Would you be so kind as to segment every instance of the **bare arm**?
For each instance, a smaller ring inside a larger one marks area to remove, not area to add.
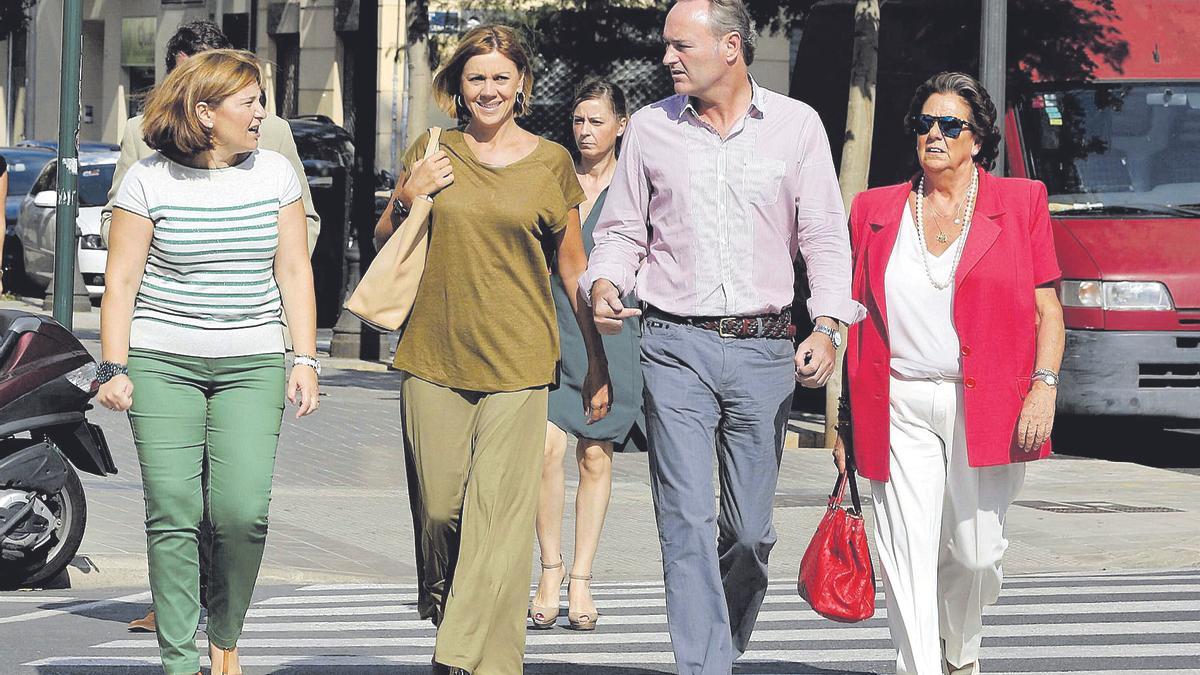
[[[295,354],[316,356],[316,319],[315,296],[311,264],[307,249],[307,227],[303,201],[296,201],[282,208],[279,215],[279,242],[274,264],[274,273],[281,295]],[[301,417],[314,411],[318,404],[319,393],[316,373],[311,367],[297,364],[293,368],[287,391],[288,400],[299,406],[296,417]]]
[[[1065,326],[1062,308],[1055,287],[1042,287],[1035,290],[1035,298],[1037,314],[1037,340],[1035,368],[1053,370],[1056,374],[1060,369],[1065,347]]]
[[[411,171],[403,172],[397,181],[394,191],[374,230],[374,240],[377,251],[384,245],[400,224],[393,216],[394,204],[397,199],[407,209],[411,209],[415,200],[421,198],[429,198],[453,183],[454,179],[450,160],[444,151],[439,150],[428,159],[420,159],[412,165]]]
[[[609,385],[607,361],[602,342],[592,317],[592,311],[584,299],[578,282],[588,265],[581,232],[579,208],[577,207],[570,210],[568,226],[557,234],[557,262],[558,272],[582,334],[588,357],[588,371],[583,391],[585,412],[590,424],[604,418],[611,406],[611,390]]]
[[[124,364],[128,357],[130,330],[136,297],[142,281],[153,233],[153,224],[149,219],[116,207],[113,211],[105,275],[105,290],[101,306],[101,343],[103,360]]]
[[[102,360],[127,365],[131,324],[137,294],[142,281],[153,233],[153,224],[149,219],[119,208],[113,209],[105,274],[106,287],[101,306],[101,338]],[[132,406],[133,384],[127,375],[117,375],[101,386],[97,398],[101,404],[112,410],[125,411]]]
[[[1065,345],[1065,330],[1062,309],[1055,289],[1051,287],[1040,287],[1035,290],[1035,299],[1037,315],[1037,328],[1035,368],[1059,372]],[[1057,389],[1039,380],[1034,381],[1026,397],[1018,423],[1017,440],[1022,450],[1031,452],[1041,447],[1050,437],[1053,427],[1057,394]]]

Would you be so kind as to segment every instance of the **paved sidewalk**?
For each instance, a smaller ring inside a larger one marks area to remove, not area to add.
[[[280,443],[267,549],[262,572],[263,583],[413,582],[412,535],[399,442],[397,375],[391,372],[353,370],[354,362],[331,362],[322,380],[323,404],[318,414],[298,422],[287,413]],[[1200,493],[1200,475],[1116,462],[1058,457],[1031,465],[1019,504],[1010,511],[1006,571],[1011,574],[1200,568],[1200,521],[1195,496]],[[89,416],[105,430],[121,473],[105,479],[84,475],[89,508],[89,527],[69,579],[72,587],[137,587],[146,584],[142,494],[134,450],[126,417],[98,408]],[[662,578],[645,454],[616,454],[612,501],[594,572],[598,582],[651,581]],[[773,582],[793,581],[799,560],[822,512],[835,476],[827,450],[788,449],[784,455],[774,517],[780,540],[772,556]],[[75,328],[90,348],[98,351],[98,312],[77,315]],[[568,461],[568,504],[572,504],[576,469]],[[565,524],[564,549],[570,552],[572,526]],[[863,482],[864,498],[869,499],[869,486]]]

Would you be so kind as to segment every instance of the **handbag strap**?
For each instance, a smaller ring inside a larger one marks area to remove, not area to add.
[[[850,488],[853,508],[856,515],[862,515],[862,510],[857,483],[857,468],[852,443],[846,449],[846,471]]]
[[[423,158],[428,159],[439,150],[440,137],[442,133],[442,128],[434,126],[429,129],[429,140],[424,152]]]
[[[861,516],[862,510],[857,482],[857,469],[851,448],[846,447],[846,472],[839,474],[833,491],[830,497],[830,507],[836,507],[841,505],[847,485],[850,489],[853,513]]]

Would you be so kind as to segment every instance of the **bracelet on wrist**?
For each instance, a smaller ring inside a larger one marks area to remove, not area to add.
[[[315,356],[304,354],[295,354],[293,357],[293,366],[302,365],[312,368],[319,377],[321,374],[321,363]]]
[[[128,368],[126,364],[117,363],[112,361],[104,360],[97,364],[96,373],[96,380],[98,384],[104,384],[119,375],[128,375]]]

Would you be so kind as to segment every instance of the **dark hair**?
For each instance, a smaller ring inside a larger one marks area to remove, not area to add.
[[[992,169],[999,150],[1000,133],[997,127],[997,109],[991,97],[981,83],[970,75],[960,72],[941,72],[929,78],[917,88],[911,102],[904,122],[906,130],[911,128],[911,120],[920,113],[926,101],[934,94],[951,94],[959,96],[967,105],[971,112],[970,117],[971,129],[980,143],[980,150],[974,159],[977,164],[988,170]]]
[[[606,100],[618,121],[628,118],[627,105],[625,95],[620,86],[606,79],[600,78],[589,78],[578,86],[569,110],[571,115],[581,103],[591,100]],[[623,138],[618,135],[614,152],[619,154]],[[575,152],[573,143],[571,152]]]
[[[582,102],[595,99],[602,99],[608,101],[614,113],[618,119],[628,117],[626,99],[623,91],[617,84],[602,78],[591,78],[583,82],[576,90],[575,95],[570,107],[571,112]]]
[[[172,71],[177,65],[177,55],[181,53],[190,56],[213,49],[232,49],[234,45],[214,22],[206,20],[196,20],[180,26],[168,41],[166,45],[165,63],[168,72]]]
[[[519,74],[523,79],[523,85],[518,94],[518,105],[514,105],[514,117],[520,118],[530,111],[532,100],[533,78],[531,53],[520,33],[512,27],[496,24],[480,25],[461,36],[457,48],[434,77],[434,97],[440,108],[449,115],[456,117],[464,125],[470,118],[469,112],[457,102],[461,93],[461,77],[467,61],[475,56],[497,52],[510,60],[517,66]]]

